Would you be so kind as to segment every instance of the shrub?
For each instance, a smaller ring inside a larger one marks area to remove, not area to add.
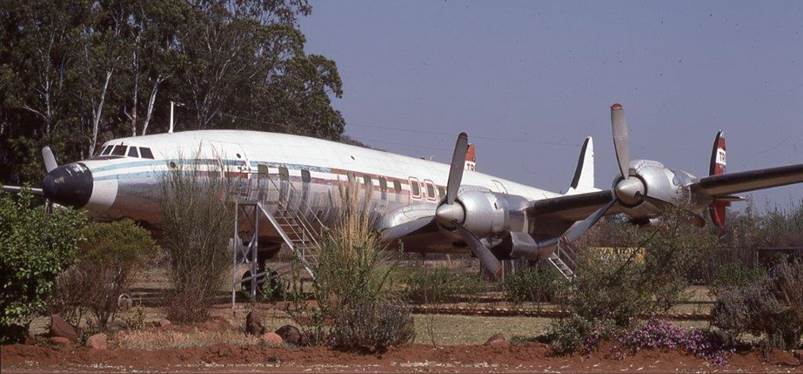
[[[727,288],[720,293],[712,311],[712,324],[730,333],[734,338],[743,333],[747,333],[757,336],[764,336],[763,343],[766,349],[772,348],[793,349],[798,345],[803,335],[803,260],[782,261],[763,277],[756,282],[739,287]]]
[[[58,277],[58,285],[53,307],[76,326],[86,310],[92,313],[95,323],[99,330],[106,330],[107,324],[117,316],[119,297],[129,285],[133,274],[142,267],[155,252],[157,247],[149,232],[136,225],[133,221],[127,219],[109,223],[93,223],[84,228],[83,233],[87,240],[81,247],[76,263]]]
[[[414,303],[439,303],[455,301],[462,297],[474,295],[482,290],[484,286],[484,282],[479,276],[453,271],[446,268],[440,267],[433,269],[417,269],[413,271],[406,277],[405,282],[407,286],[405,294],[408,301]]]
[[[406,344],[412,341],[415,336],[413,320],[407,307],[395,302],[384,302],[380,301],[360,303],[347,308],[339,309],[336,313],[331,334],[333,347],[370,353],[379,352],[384,352],[388,347]]]
[[[231,255],[228,250],[229,240],[232,235],[234,217],[232,195],[235,181],[226,177],[227,173],[214,162],[210,165],[200,157],[187,161],[179,161],[175,167],[164,175],[162,183],[162,214],[163,242],[169,262],[169,274],[174,287],[167,308],[167,316],[171,321],[184,322],[204,321],[208,316],[208,310],[215,294],[220,288],[231,263]]]
[[[577,314],[573,314],[566,318],[561,319],[551,325],[544,339],[550,343],[550,347],[555,354],[561,355],[570,354],[578,352],[582,354],[589,354],[597,348],[600,342],[616,335],[617,327],[609,320],[587,319]]]
[[[505,277],[502,284],[505,295],[507,299],[515,303],[528,302],[554,302],[558,287],[562,284],[563,280],[554,268],[537,266],[528,268]]]
[[[368,212],[359,205],[359,189],[354,185],[341,190],[342,212],[339,222],[326,233],[320,242],[320,246],[311,267],[314,275],[313,290],[316,305],[312,307],[302,299],[296,299],[291,315],[304,331],[310,343],[327,343],[340,349],[368,352],[381,352],[392,346],[407,343],[413,339],[413,323],[409,310],[402,305],[392,291],[391,275],[396,269],[396,264],[390,261],[386,248],[373,228],[373,222]]]
[[[710,290],[712,294],[717,295],[726,289],[744,287],[757,282],[764,277],[766,272],[761,267],[749,267],[739,263],[732,263],[719,266],[715,271],[710,286]]]
[[[644,349],[683,350],[698,357],[706,359],[716,366],[723,367],[727,362],[727,357],[734,351],[725,349],[725,343],[721,336],[711,331],[698,329],[684,330],[666,321],[652,319],[620,335],[617,339],[622,348],[628,349],[632,352],[637,352]]]
[[[85,222],[84,215],[72,209],[56,209],[52,215],[46,215],[42,206],[35,206],[30,192],[24,191],[17,196],[5,195],[0,196],[0,341],[16,341],[25,333],[33,315],[46,310],[46,301],[53,289],[56,277],[61,271],[72,263],[78,248],[83,239],[81,228]]]
[[[716,237],[697,227],[692,226],[688,221],[688,213],[681,209],[666,209],[661,221],[647,228],[638,228],[628,223],[613,224],[609,223],[602,226],[585,243],[586,248],[578,253],[578,263],[575,280],[558,294],[558,300],[564,307],[588,320],[598,319],[611,321],[625,328],[641,317],[667,310],[685,297],[684,291],[689,284],[689,273],[707,256],[717,243]],[[603,242],[613,248],[599,249],[594,242],[595,235],[604,238]]]

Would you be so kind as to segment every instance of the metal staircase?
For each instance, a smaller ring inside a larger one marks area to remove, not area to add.
[[[575,249],[570,244],[559,241],[559,243],[556,247],[555,251],[548,257],[548,261],[568,280],[574,279],[575,273],[577,257]]]
[[[235,199],[235,229],[233,263],[232,303],[234,303],[237,286],[250,281],[249,291],[252,298],[256,297],[258,284],[275,275],[286,275],[294,268],[292,262],[278,268],[263,270],[260,266],[260,261],[265,261],[258,256],[260,226],[268,223],[281,239],[296,261],[300,264],[310,277],[314,280],[314,274],[312,269],[319,246],[318,240],[327,228],[305,199],[294,200],[295,196],[302,197],[290,182],[278,182],[269,177],[266,170],[260,170],[259,177],[256,181],[256,188],[250,188]],[[242,265],[246,266],[249,272],[247,276],[237,280],[237,271]],[[270,183],[261,183],[264,179]],[[271,198],[271,192],[276,198]]]

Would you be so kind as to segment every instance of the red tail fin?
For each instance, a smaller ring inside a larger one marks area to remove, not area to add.
[[[716,135],[712,151],[709,170],[709,175],[721,175],[725,173],[726,169],[726,143],[723,131],[721,129]],[[712,222],[720,228],[720,232],[724,233],[726,222],[727,207],[731,204],[728,201],[714,200],[711,204],[709,208],[710,215]]]
[[[469,170],[474,171],[476,170],[476,149],[474,144],[469,144],[468,147],[465,160],[465,167],[464,165],[465,170]]]

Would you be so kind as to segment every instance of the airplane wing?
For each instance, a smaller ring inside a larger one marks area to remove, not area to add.
[[[537,223],[548,219],[569,222],[578,221],[584,219],[590,215],[596,210],[610,202],[613,198],[611,189],[599,191],[569,195],[565,195],[557,197],[532,201],[527,209],[528,218]],[[608,214],[614,214],[619,213],[615,206]]]
[[[803,182],[803,164],[785,166],[773,168],[761,169],[705,177],[690,186],[693,193],[701,193],[712,197],[752,191],[767,188],[781,186]]]

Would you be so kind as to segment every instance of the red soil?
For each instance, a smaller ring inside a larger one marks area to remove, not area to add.
[[[100,351],[76,346],[57,348],[35,345],[7,345],[0,348],[3,373],[16,372],[63,371],[130,371],[134,370],[205,371],[231,372],[236,371],[272,371],[373,372],[445,371],[450,372],[531,372],[535,371],[576,372],[671,372],[711,371],[770,372],[803,372],[800,361],[789,352],[774,352],[766,362],[758,352],[735,353],[725,368],[715,368],[705,361],[679,352],[644,351],[619,361],[602,352],[586,356],[552,357],[545,345],[533,343],[520,346],[448,346],[435,348],[423,345],[414,345],[395,349],[380,355],[363,355],[340,352],[325,348],[273,348],[262,346],[219,345],[210,347],[148,351],[116,349]]]

